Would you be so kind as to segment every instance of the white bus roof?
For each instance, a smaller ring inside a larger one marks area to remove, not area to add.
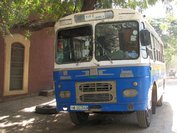
[[[57,21],[55,25],[55,30],[59,30],[57,29],[67,27],[71,26],[78,25],[93,23],[95,21],[105,22],[108,21],[112,21],[113,19],[118,21],[129,20],[137,20],[141,18],[141,19],[143,18],[141,14],[132,9],[102,9],[100,10],[95,10],[83,12],[76,13],[62,18]],[[76,19],[80,17],[83,20],[78,20]]]

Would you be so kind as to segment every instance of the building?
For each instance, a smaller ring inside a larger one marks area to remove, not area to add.
[[[0,35],[0,101],[4,101],[5,99],[13,97],[30,95],[34,94],[38,94],[40,90],[44,89],[53,88],[53,76],[54,46],[54,33],[53,28],[45,28],[45,29],[31,33],[31,35],[29,39],[26,38],[24,34],[26,32],[16,31],[11,34],[13,35],[4,36]]]

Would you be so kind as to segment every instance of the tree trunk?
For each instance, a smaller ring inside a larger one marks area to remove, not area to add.
[[[86,11],[95,9],[94,8],[95,3],[96,5],[97,0],[84,0],[83,3],[81,10],[82,11]]]

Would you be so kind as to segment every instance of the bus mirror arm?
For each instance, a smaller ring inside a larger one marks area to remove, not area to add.
[[[147,46],[146,47],[147,58],[149,55],[149,50]]]
[[[146,54],[143,55],[143,58],[146,59],[148,58],[149,54],[149,50],[147,46],[146,45],[145,49],[144,49]]]
[[[144,29],[140,31],[140,37],[141,45],[143,46],[147,46],[151,44],[151,40],[150,33],[148,30]]]

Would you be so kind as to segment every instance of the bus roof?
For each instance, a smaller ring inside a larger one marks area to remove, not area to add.
[[[55,30],[59,29],[60,28],[68,27],[72,25],[72,26],[77,25],[87,24],[92,23],[95,21],[99,21],[103,22],[108,21],[112,21],[113,19],[118,21],[129,20],[137,20],[141,18],[143,18],[141,14],[132,9],[98,9],[100,10],[96,10],[81,12],[73,14],[70,15],[62,18],[57,21],[55,25]]]

